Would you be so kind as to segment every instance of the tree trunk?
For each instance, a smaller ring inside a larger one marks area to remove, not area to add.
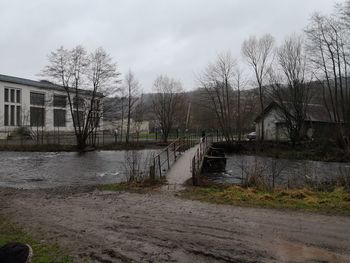
[[[127,128],[126,141],[127,145],[129,143],[130,127],[131,110],[131,90],[129,86],[128,106],[128,110],[127,121]]]
[[[77,146],[78,150],[82,152],[83,151],[85,150],[86,146],[86,139],[81,135],[77,135]]]

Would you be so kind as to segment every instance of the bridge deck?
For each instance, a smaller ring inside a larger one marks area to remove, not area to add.
[[[199,146],[199,144],[198,144],[184,152],[174,164],[170,169],[166,176],[169,185],[181,185],[185,183],[186,181],[192,177],[191,170],[191,163],[192,159],[196,152]]]

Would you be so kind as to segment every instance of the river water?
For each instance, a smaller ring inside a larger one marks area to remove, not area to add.
[[[213,173],[206,176],[211,180],[220,183],[241,183],[247,174],[263,174],[271,177],[272,174],[275,174],[275,178],[276,184],[283,185],[289,184],[291,186],[303,186],[306,180],[309,180],[321,182],[327,181],[335,179],[339,176],[350,174],[350,163],[324,162],[304,160],[294,160],[278,159],[266,157],[243,155],[227,155],[226,171],[222,173]]]
[[[40,152],[0,152],[0,186],[5,187],[12,187],[28,189],[39,188],[46,188],[71,185],[82,185],[111,183],[124,181],[127,179],[126,156],[126,151],[97,151],[80,154],[75,152],[44,153]],[[146,168],[146,159],[148,159],[156,150],[141,150],[136,153],[141,157],[140,168]]]

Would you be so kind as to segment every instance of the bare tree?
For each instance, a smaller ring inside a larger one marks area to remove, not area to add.
[[[144,96],[145,95],[141,94],[135,107],[133,114],[133,127],[135,132],[137,136],[137,142],[139,139],[141,130],[144,119],[144,114],[145,110],[144,103]]]
[[[139,87],[139,83],[135,77],[134,73],[133,72],[129,70],[125,77],[124,89],[126,90],[127,107],[126,112],[127,110],[127,122],[126,139],[126,143],[129,143],[130,131],[131,120],[131,116],[138,98]]]
[[[116,89],[117,78],[119,74],[116,70],[116,65],[110,56],[101,48],[97,49],[89,55],[81,45],[69,50],[62,47],[52,52],[48,57],[48,64],[42,72],[42,75],[47,77],[56,84],[64,88],[66,92],[70,111],[72,118],[78,149],[83,150],[85,149],[88,137],[94,133],[98,127],[102,114],[102,97],[112,93]]]
[[[247,108],[248,107],[241,107],[246,105],[246,103],[245,102],[242,106],[242,92],[246,87],[248,83],[248,81],[244,74],[242,69],[238,67],[237,66],[233,79],[234,85],[234,89],[236,92],[236,121],[236,128],[238,137],[238,141],[241,141],[242,137],[242,116],[246,115],[244,114]]]
[[[233,102],[233,85],[232,83],[235,70],[236,61],[232,57],[230,53],[226,53],[218,56],[216,62],[209,64],[205,71],[201,75],[198,80],[201,89],[205,90],[205,95],[204,99],[213,112],[215,112],[221,131],[227,142],[232,142],[234,139],[233,131],[234,117],[232,106]]]
[[[176,122],[179,113],[183,104],[183,100],[184,96],[182,86],[180,82],[163,75],[158,76],[154,82],[154,86],[156,94],[153,97],[152,105],[153,107],[153,111],[162,131],[162,137],[164,142],[167,142],[169,134],[171,130]]]
[[[258,86],[260,107],[261,115],[264,111],[264,87],[266,80],[267,74],[273,59],[273,53],[274,39],[271,35],[267,34],[258,39],[255,35],[249,38],[249,39],[244,41],[242,47],[242,53],[248,63],[252,68],[254,72],[255,78]],[[262,118],[261,127],[261,131],[259,135],[261,141],[265,140],[264,139],[264,121]]]
[[[350,94],[348,77],[349,57],[349,28],[344,21],[347,17],[338,15],[328,16],[317,14],[313,14],[311,21],[306,30],[308,41],[307,46],[310,59],[314,66],[315,70],[315,75],[322,87],[323,100],[324,104],[328,111],[330,120],[337,123],[337,141],[342,148],[348,148],[350,121]]]
[[[270,72],[271,80],[271,98],[278,104],[280,121],[284,123],[286,130],[288,136],[294,147],[297,142],[301,140],[305,134],[305,121],[306,119],[308,106],[311,98],[310,86],[311,76],[306,80],[306,71],[307,67],[306,62],[306,57],[303,40],[300,36],[292,36],[287,38],[277,51],[277,66],[273,72]]]

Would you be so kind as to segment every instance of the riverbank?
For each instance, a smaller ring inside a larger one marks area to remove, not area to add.
[[[349,262],[350,256],[350,228],[350,217],[332,216],[291,211],[272,210],[212,204],[180,198],[166,191],[153,191],[141,194],[123,191],[102,191],[94,187],[67,187],[62,188],[34,190],[0,189],[0,216],[15,224],[21,225],[26,232],[39,240],[56,240],[64,250],[68,252],[74,262],[196,262],[314,262]]]
[[[350,162],[350,154],[349,152],[338,148],[334,143],[326,141],[324,142],[309,142],[297,145],[293,149],[292,145],[286,142],[265,142],[261,143],[257,141],[243,141],[232,144],[228,144],[223,142],[214,143],[214,147],[223,148],[226,153],[252,155],[284,159],[301,160],[321,161],[328,162]]]
[[[46,144],[48,145],[43,144],[23,145],[12,145],[0,145],[0,151],[28,152],[78,152],[79,150],[73,145],[66,145]],[[94,150],[98,151],[107,150],[121,151],[122,150],[132,150],[155,149],[161,149],[168,145],[160,142],[141,142],[137,143],[135,142],[128,144],[122,143],[124,144],[108,144],[101,146],[88,148],[89,151]]]
[[[264,191],[253,188],[244,188],[237,186],[218,186],[194,187],[182,192],[181,196],[188,199],[202,201],[217,204],[233,205],[268,208],[298,210],[302,211],[315,212],[330,214],[337,214],[350,216],[350,192],[346,191],[342,188],[337,188],[330,192],[324,191],[314,191],[307,189],[277,189],[274,191]]]

